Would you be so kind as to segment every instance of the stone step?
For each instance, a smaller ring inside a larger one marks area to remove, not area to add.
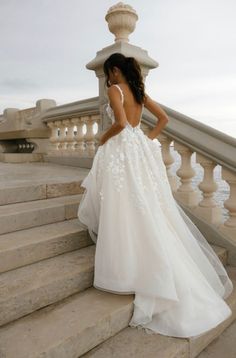
[[[80,227],[77,219],[78,218],[44,225],[36,227],[0,235],[0,273],[30,264],[48,258],[94,244],[87,231]],[[227,263],[227,251],[225,248],[211,244],[212,247],[224,265]]]
[[[94,262],[95,244],[91,246],[64,254],[13,270],[0,274],[0,326],[55,302],[59,301],[77,292],[82,291],[92,286],[94,273]]]
[[[81,194],[85,191],[80,185],[82,180],[74,181],[70,181],[68,180],[64,182],[58,182],[47,180],[47,182],[39,182],[29,183],[28,181],[24,181],[20,184],[13,183],[12,185],[8,184],[5,184],[4,187],[0,187],[0,205],[3,205],[30,201],[44,199],[76,194]]]
[[[226,300],[233,312],[233,316],[207,334],[200,337],[194,341],[187,339],[170,337],[157,334],[149,335],[142,330],[129,327],[128,324],[132,316],[134,295],[121,295],[109,293],[101,290],[97,290],[93,287],[89,288],[62,301],[44,308],[12,322],[0,328],[0,348],[1,358],[22,358],[45,357],[75,358],[79,357],[94,358],[127,358],[131,357],[140,358],[146,357],[151,358],[193,358],[218,335],[236,319],[236,281],[233,279],[234,290],[230,297]]]
[[[92,286],[93,282],[94,268],[94,256],[96,248],[94,244],[87,247],[69,252],[28,265],[12,270],[5,272],[0,275],[0,325],[5,324],[36,310],[86,288]]]
[[[209,344],[197,357],[200,358],[220,358],[224,357],[229,358],[235,358],[236,354],[235,353],[236,348],[235,350],[236,344],[235,346],[236,328],[236,320],[226,329],[225,329],[223,333]]]
[[[174,338],[158,334],[148,334],[142,329],[132,328],[128,326],[113,336],[109,338],[102,343],[96,346],[86,353],[77,357],[90,358],[131,358],[189,358],[188,350],[189,348],[187,339]]]
[[[158,334],[154,335],[147,334],[143,329],[136,329],[129,327],[127,327],[115,335],[94,348],[82,356],[84,358],[89,358],[118,357],[127,358],[131,357],[140,358],[146,357],[151,358],[161,357],[162,358],[196,358],[202,350],[207,347],[209,343],[213,341],[217,337],[236,319],[236,267],[228,267],[226,268],[235,288],[232,293],[226,300],[230,307],[233,313],[228,319],[207,333],[197,337],[187,339],[170,337]]]
[[[4,326],[0,327],[0,358],[31,358],[42,357],[75,358],[79,357],[94,347],[115,334],[127,326],[132,315],[134,295],[119,295],[106,292],[91,287],[64,300],[59,303],[51,305],[19,319]]]
[[[232,311],[232,316],[228,318],[229,319],[224,322],[223,322],[215,328],[207,333],[201,336],[195,338],[191,338],[188,340],[189,344],[190,358],[194,358],[198,356],[200,352],[204,349],[217,337],[236,319],[236,267],[230,266],[231,265],[226,265],[226,270],[233,283],[234,288],[232,293],[226,300],[226,301],[229,305]]]
[[[0,234],[12,232],[29,228],[62,221],[73,218],[77,217],[78,205],[83,195],[84,194],[79,194],[75,195],[71,195],[60,197],[39,200],[22,203],[11,204],[0,207]]]
[[[87,231],[80,227],[77,219],[78,218],[64,221],[27,229],[0,235],[0,273],[4,272],[36,262],[48,258],[94,244]]]
[[[43,162],[44,160],[43,154],[39,153],[0,153],[0,161],[4,163],[19,163],[38,162]]]
[[[213,340],[221,334],[236,318],[236,281],[233,279],[234,289],[232,295],[225,300],[230,306],[234,314],[230,318],[207,333],[197,338],[186,339],[170,337],[162,335],[147,335],[144,330],[135,330],[131,327],[127,327],[109,339],[94,348],[81,357],[86,358],[120,357],[125,358],[133,357],[138,358],[148,357],[151,358],[161,357],[176,358],[192,358],[197,357],[200,352]]]
[[[20,267],[67,252],[68,252],[94,244],[87,231],[80,227],[77,219],[54,223],[10,233],[0,235],[0,273],[5,272]],[[226,265],[227,259],[227,249],[211,244],[212,247],[224,265]]]

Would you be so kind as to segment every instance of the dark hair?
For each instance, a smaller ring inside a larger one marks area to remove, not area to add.
[[[106,78],[106,84],[108,88],[110,85],[108,80],[109,74],[109,69],[112,71],[114,67],[118,67],[122,73],[125,77],[132,92],[137,102],[141,104],[144,102],[145,92],[145,86],[143,82],[143,77],[142,77],[140,65],[134,57],[127,57],[120,53],[115,53],[110,55],[104,63],[103,68]]]

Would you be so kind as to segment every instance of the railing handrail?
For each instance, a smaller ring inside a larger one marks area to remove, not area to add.
[[[236,138],[233,137],[217,129],[199,121],[181,113],[166,106],[162,104],[161,107],[172,117],[174,117],[184,123],[188,124],[190,120],[194,127],[201,129],[205,132],[225,141],[226,142],[233,145],[236,145]]]
[[[93,97],[86,99],[65,104],[48,109],[41,117],[43,122],[48,122],[53,121],[56,119],[60,120],[66,118],[71,117],[76,117],[77,115],[82,116],[97,114],[99,110],[99,97],[97,96],[98,97]]]

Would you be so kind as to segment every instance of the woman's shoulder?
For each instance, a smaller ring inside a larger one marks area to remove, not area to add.
[[[117,96],[118,93],[120,93],[121,98],[122,102],[124,98],[124,94],[122,88],[121,89],[120,84],[113,84],[109,87],[108,87],[107,91],[109,98],[113,98]]]

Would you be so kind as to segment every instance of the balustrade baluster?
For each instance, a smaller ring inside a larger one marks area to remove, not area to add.
[[[178,180],[177,176],[172,174],[171,169],[171,167],[175,160],[170,151],[170,145],[172,141],[173,140],[169,137],[161,133],[158,137],[158,141],[159,140],[161,144],[161,148],[163,160],[166,167],[167,174],[170,185],[173,192],[177,190],[178,186]]]
[[[48,122],[47,124],[50,129],[51,129],[51,133],[50,140],[51,144],[50,153],[56,154],[54,153],[58,151],[59,140],[58,142],[58,127],[56,123],[54,122]]]
[[[209,223],[217,224],[222,222],[222,211],[220,207],[214,199],[214,195],[218,187],[218,185],[214,179],[214,168],[216,167],[217,163],[199,153],[196,153],[196,162],[202,166],[204,170],[204,175],[203,180],[199,183],[198,188],[202,191],[203,197],[199,203],[197,208],[195,209],[195,213]]]
[[[191,158],[193,151],[186,146],[176,141],[174,143],[174,149],[180,154],[181,158],[181,164],[180,168],[175,172],[180,178],[181,183],[176,192],[173,193],[176,199],[178,199],[184,204],[190,207],[193,207],[197,205],[199,201],[199,192],[193,187],[192,183],[192,179],[195,175],[195,171],[192,167],[191,162]]]
[[[77,132],[75,136],[75,144],[74,148],[75,150],[75,155],[78,155],[78,157],[84,157],[85,155],[85,145],[84,138],[85,136],[83,132],[83,128],[85,121],[84,123],[83,117],[79,117],[77,118],[73,118],[72,121],[75,126],[76,126],[77,130]]]
[[[95,148],[96,150],[95,141],[95,135],[93,131],[93,126],[95,122],[95,121],[92,116],[87,116],[83,118],[86,124],[87,130],[87,131],[85,135],[86,149],[86,153],[88,157],[93,157],[95,154]]]
[[[68,129],[67,136],[66,134],[66,139],[67,147],[65,148],[67,152],[73,152],[74,150],[75,139],[74,132],[74,122],[73,124],[72,119],[69,119],[64,121],[65,124]]]
[[[220,231],[227,235],[229,237],[235,242],[236,242],[236,174],[228,169],[224,167],[222,167],[222,178],[229,184],[230,190],[229,196],[227,200],[225,200],[224,205],[224,206],[228,211],[229,216],[228,217],[220,227]]]

